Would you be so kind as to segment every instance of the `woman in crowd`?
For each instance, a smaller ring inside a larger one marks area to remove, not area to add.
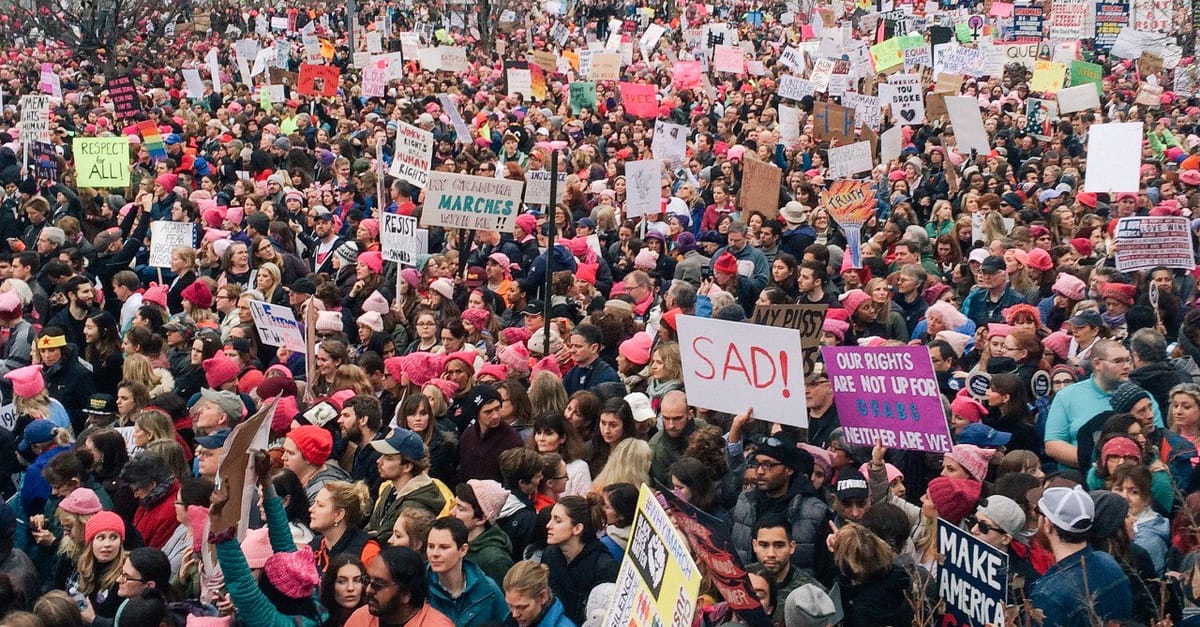
[[[547,530],[547,547],[540,560],[548,567],[550,587],[563,604],[567,618],[582,624],[588,595],[597,584],[616,581],[618,564],[597,537],[597,532],[604,527],[605,519],[599,499],[593,496],[564,496],[553,508]]]
[[[529,447],[540,453],[558,453],[566,461],[568,478],[564,494],[569,495],[586,494],[591,485],[591,474],[587,463],[583,458],[585,447],[574,426],[560,413],[546,413],[535,418],[533,427],[534,435]]]

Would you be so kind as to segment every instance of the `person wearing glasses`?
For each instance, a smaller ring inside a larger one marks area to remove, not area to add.
[[[366,605],[355,611],[345,623],[345,627],[377,627],[381,625],[400,625],[418,627],[449,627],[454,624],[447,616],[433,608],[428,601],[429,583],[423,563],[419,555],[412,550],[404,547],[391,547],[382,551],[366,568],[366,574],[362,579],[363,589]]]
[[[1105,339],[1098,341],[1089,352],[1093,371],[1091,376],[1067,387],[1057,393],[1050,405],[1045,428],[1045,452],[1063,467],[1078,467],[1077,450],[1077,440],[1080,429],[1096,415],[1113,408],[1113,396],[1119,386],[1128,379],[1132,366],[1132,360],[1129,350],[1116,341]],[[1158,407],[1151,398],[1154,428],[1162,428],[1164,424]]]
[[[970,516],[964,520],[963,527],[979,540],[1008,553],[1009,605],[1013,607],[1021,607],[1021,587],[1012,583],[1014,578],[1022,578],[1028,587],[1041,576],[1030,560],[1030,549],[1021,539],[1026,523],[1026,516],[1020,505],[1008,497],[1000,495],[993,495],[981,500],[974,515]]]
[[[129,600],[137,598],[148,592],[158,593],[167,603],[175,600],[174,590],[170,584],[172,572],[171,564],[167,557],[161,550],[147,547],[141,547],[129,552],[121,567],[121,571],[117,578],[117,597],[122,600],[120,605],[125,605]],[[98,616],[90,623],[95,627],[112,627],[115,623],[114,619]]]

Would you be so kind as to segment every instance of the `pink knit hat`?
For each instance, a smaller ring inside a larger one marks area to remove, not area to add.
[[[561,377],[563,373],[556,359],[551,355],[547,355],[537,362],[532,369],[531,377],[541,371],[548,371],[558,377]]]
[[[1068,354],[1071,340],[1071,336],[1064,331],[1059,330],[1049,334],[1043,341],[1044,346],[1061,359],[1066,359]]]
[[[328,459],[333,446],[332,435],[327,429],[313,425],[304,425],[291,430],[286,437],[294,443],[302,456],[308,463],[317,466],[325,463]]]
[[[939,516],[953,523],[957,524],[975,509],[982,489],[982,483],[974,480],[941,476],[931,480],[927,488],[927,492],[937,511]]]
[[[1080,279],[1066,272],[1060,273],[1052,286],[1052,291],[1065,297],[1073,301],[1078,301],[1083,300],[1086,294],[1086,284]]]
[[[433,378],[424,385],[432,385],[439,389],[447,400],[453,399],[455,393],[458,389],[458,383],[442,378]]]
[[[842,302],[845,309],[853,315],[861,305],[871,300],[871,297],[864,291],[860,289],[854,289],[845,293],[842,298]]]
[[[344,328],[341,311],[319,310],[315,326],[316,331],[321,332],[335,333],[344,331]]]
[[[167,287],[156,283],[152,282],[143,294],[143,301],[156,304],[167,310]]]
[[[382,273],[383,265],[383,261],[382,254],[378,251],[369,251],[358,254],[357,262],[366,265],[371,272],[378,275]]]
[[[988,410],[978,401],[966,394],[960,393],[950,404],[952,413],[961,417],[972,423],[980,422],[984,416],[988,415]]]
[[[378,290],[371,293],[363,303],[362,308],[365,311],[375,312],[385,316],[390,310],[390,306],[386,298],[382,296]]]
[[[523,344],[530,339],[531,335],[530,331],[522,325],[518,327],[508,327],[503,329],[500,334],[503,342],[507,345]]]
[[[500,362],[513,372],[519,376],[528,376],[530,372],[530,368],[529,359],[530,355],[528,350],[523,343],[516,343],[504,347],[498,352],[497,356]]]
[[[510,494],[509,490],[503,488],[501,484],[493,480],[483,480],[471,479],[466,482],[473,491],[485,520],[489,522],[494,522],[498,516],[505,502]]]
[[[507,367],[502,364],[489,364],[482,365],[477,374],[477,378],[490,377],[498,381],[505,381],[507,378]]]
[[[64,511],[71,514],[80,515],[90,515],[95,514],[103,509],[101,504],[95,492],[88,488],[81,487],[76,489],[67,497],[60,502],[59,507]]]
[[[463,320],[470,323],[475,329],[482,330],[486,330],[488,321],[490,317],[490,313],[484,309],[469,308],[461,312],[461,316]]]
[[[95,514],[87,522],[85,526],[85,543],[90,545],[93,539],[101,533],[111,531],[117,533],[123,542],[126,536],[126,525],[124,520],[120,516],[115,513],[107,511],[101,511]]]
[[[969,444],[956,444],[945,457],[954,460],[962,466],[975,481],[981,482],[987,477],[988,464],[995,451],[991,449],[985,449]]]
[[[320,580],[311,547],[306,545],[294,552],[275,553],[268,558],[264,564],[264,573],[271,584],[287,597],[295,599],[310,597]]]
[[[270,544],[269,531],[266,527],[255,529],[249,529],[241,542],[240,546],[248,565],[252,569],[262,569],[274,552]]]
[[[884,463],[887,482],[890,484],[897,479],[904,479],[904,473],[891,463]],[[859,467],[859,472],[865,477],[869,477],[869,463],[864,463]]]
[[[204,360],[203,365],[207,384],[210,389],[217,389],[221,386],[237,378],[238,374],[238,369],[237,364],[222,351],[218,351],[214,356],[208,359]]]
[[[39,363],[13,370],[4,375],[4,378],[11,381],[14,395],[23,398],[31,398],[37,395],[45,389],[44,379],[41,373],[42,367]]]
[[[276,433],[281,433],[287,430],[299,412],[297,400],[294,396],[281,396],[275,407],[271,422],[271,430]]]
[[[822,330],[835,336],[839,342],[844,340],[846,332],[849,330],[849,324],[846,322],[832,318],[826,318],[823,322]]]
[[[643,331],[639,331],[631,337],[620,344],[619,349],[620,355],[630,362],[636,365],[643,366],[649,363],[652,344],[653,340],[649,334]]]

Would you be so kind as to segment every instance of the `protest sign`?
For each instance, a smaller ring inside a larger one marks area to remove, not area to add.
[[[249,505],[257,488],[257,483],[253,466],[253,451],[264,451],[268,449],[271,422],[278,400],[270,399],[250,418],[234,427],[221,450],[217,472],[216,485],[228,489],[228,499],[220,511],[219,518],[211,522],[211,530],[225,530],[236,526],[238,537],[243,537],[248,528]]]
[[[659,492],[666,501],[671,519],[692,547],[692,552],[706,567],[709,579],[721,596],[746,624],[752,627],[770,627],[772,623],[756,596],[747,576],[747,572],[739,559],[731,538],[729,525],[684,500],[668,489]]]
[[[421,221],[422,226],[430,226],[512,232],[515,226],[515,219],[520,210],[523,182],[517,181],[431,171],[426,190],[426,194]]]
[[[1026,100],[1026,121],[1025,132],[1041,140],[1048,141],[1055,131],[1054,121],[1057,111],[1057,105],[1054,101],[1030,98]]]
[[[820,356],[818,348],[827,305],[759,305],[754,308],[753,323],[758,324],[799,331],[804,362],[803,367],[805,374],[811,373]]]
[[[1008,553],[992,546],[963,529],[939,517],[937,523],[937,553],[942,557],[938,571],[938,597],[945,601],[946,621],[940,624],[979,627],[987,625],[1002,625],[1006,623],[1005,607],[1008,584]]]
[[[656,120],[654,127],[654,132],[651,149],[654,156],[667,162],[674,168],[681,166],[686,158],[687,152],[686,142],[689,132],[687,127],[660,120]]]
[[[551,173],[546,170],[528,170],[525,174],[525,180],[524,199],[527,204],[548,205],[555,205],[555,201],[551,196]],[[566,190],[567,172],[558,172],[557,193],[561,196]]]
[[[250,300],[251,311],[254,322],[262,342],[267,345],[281,347],[297,352],[304,352],[306,348],[304,337],[290,307],[278,305],[262,301]]]
[[[814,134],[818,140],[838,140],[843,142],[854,138],[855,118],[853,111],[840,105],[825,101],[818,101],[813,103],[812,121]]]
[[[1042,6],[1024,5],[1022,6],[1014,6],[1013,17],[1013,40],[1042,40],[1044,14]]]
[[[19,102],[20,106],[19,139],[22,143],[29,144],[36,142],[51,142],[51,135],[49,125],[49,117],[50,97],[43,95],[30,94],[22,96]]]
[[[59,156],[54,144],[42,142],[34,142],[31,149],[32,157],[32,165],[34,166],[36,178],[51,181],[57,181],[59,170]]]
[[[738,74],[743,73],[745,61],[743,52],[738,46],[717,45],[715,49],[713,64],[714,71]]]
[[[1094,84],[1098,98],[1102,89],[1103,67],[1097,64],[1076,60],[1070,65],[1070,86],[1076,86],[1088,84]]]
[[[635,217],[648,214],[658,214],[663,207],[662,188],[663,183],[662,162],[659,158],[627,162],[625,167],[627,195],[626,212],[628,217]]]
[[[143,143],[149,152],[152,161],[158,161],[166,159],[168,156],[165,149],[164,139],[153,120],[145,120],[138,123],[138,129],[143,139]]]
[[[806,96],[812,96],[814,92],[814,87],[811,81],[803,79],[790,75],[782,75],[777,88],[778,97],[798,101],[802,100]]]
[[[952,444],[937,382],[928,350],[921,346],[885,347],[826,347],[821,348],[826,369],[830,379],[840,420],[847,442],[857,446],[872,447],[878,438],[886,447],[944,453],[951,451]]]
[[[872,96],[851,92],[847,92],[841,99],[844,106],[854,109],[854,119],[856,123],[876,131],[880,128],[882,120],[882,104],[879,96]]]
[[[573,115],[577,115],[585,108],[594,109],[597,103],[596,92],[596,86],[594,82],[571,82],[569,88],[569,99],[571,110]]]
[[[434,143],[434,138],[431,132],[401,121],[397,130],[394,155],[389,172],[391,176],[405,180],[415,186],[423,189],[427,187]]]
[[[105,188],[120,188],[130,186],[130,158],[128,137],[123,135],[115,137],[74,138],[72,144],[76,164],[77,186],[82,187]]]
[[[591,55],[591,68],[588,78],[594,81],[616,81],[620,80],[621,57],[619,53],[595,53]]]
[[[1100,104],[1099,95],[1093,86],[1085,84],[1066,88],[1059,91],[1056,96],[1058,102],[1060,114],[1065,114],[1099,108]]]
[[[978,99],[970,96],[947,96],[943,98],[952,126],[955,130],[956,146],[956,151],[961,154],[970,154],[973,150],[982,155],[992,150],[980,112]]]
[[[882,73],[899,65],[903,62],[903,56],[898,39],[893,37],[870,47],[869,53],[875,69],[876,73]]]
[[[558,56],[553,52],[549,51],[536,50],[531,52],[531,63],[540,67],[547,73],[553,73],[557,71]]]
[[[628,114],[638,117],[649,118],[655,118],[658,114],[658,106],[655,86],[651,84],[620,82],[619,89],[623,106]]]
[[[861,172],[869,171],[873,168],[871,145],[869,141],[862,141],[843,146],[831,147],[827,152],[829,160],[828,175],[833,178],[849,177]]]
[[[742,209],[742,219],[748,221],[751,212],[757,211],[761,213],[769,220],[773,220],[777,217],[780,205],[780,187],[782,179],[782,170],[777,166],[761,161],[748,153],[743,161],[743,177],[739,193],[739,204]]]
[[[114,107],[114,113],[118,119],[127,119],[133,117],[140,109],[139,98],[131,77],[127,74],[109,77],[107,81],[107,88]]]
[[[529,68],[509,68],[506,70],[507,84],[507,92],[510,96],[520,94],[526,100],[530,100],[533,94],[532,81],[532,76]]]
[[[411,266],[416,264],[416,256],[427,251],[421,247],[419,233],[422,229],[417,229],[417,218],[410,216],[403,216],[398,214],[384,213],[380,225],[380,236],[381,250],[385,260]]]
[[[195,248],[195,223],[189,222],[178,222],[164,220],[151,222],[151,241],[148,264],[152,267],[170,268],[171,254],[174,249],[181,246],[191,248]]]
[[[1122,0],[1110,1],[1100,0],[1095,3],[1095,16],[1094,45],[1097,50],[1110,50],[1115,43],[1122,29],[1129,24],[1130,16],[1128,1]]]
[[[1064,81],[1066,68],[1063,64],[1045,60],[1037,60],[1034,67],[1034,71],[1030,85],[1030,89],[1035,92],[1052,93],[1062,88]]]
[[[1116,268],[1121,271],[1144,270],[1159,266],[1192,270],[1195,266],[1192,239],[1189,230],[1189,218],[1181,216],[1137,216],[1119,218],[1114,234],[1117,246],[1116,255]]]
[[[326,65],[318,65],[301,63],[296,88],[299,94],[314,96],[335,97],[337,93],[340,71],[337,67]]]
[[[800,400],[804,394],[803,358],[800,337],[793,330],[691,316],[680,316],[678,320],[681,355],[689,404],[723,412],[740,413],[752,406],[756,417],[763,420],[802,427],[808,426],[807,412]]]
[[[924,92],[922,88],[920,75],[915,74],[895,74],[890,77],[888,83],[894,89],[890,102],[893,118],[898,124],[915,125],[923,124],[925,120],[925,113]]]
[[[1143,135],[1143,122],[1117,123],[1094,124],[1089,128],[1086,156],[1084,191],[1107,193],[1138,190],[1141,161],[1141,150],[1131,150],[1130,146],[1141,146]]]
[[[365,97],[376,97],[380,98],[384,97],[389,74],[389,63],[387,57],[374,56],[362,70],[362,92]]]
[[[640,488],[638,503],[625,554],[616,581],[616,587],[606,613],[604,624],[626,626],[651,624],[666,627],[691,627],[702,575],[688,550],[688,545],[648,486],[644,484]]]
[[[439,70],[456,73],[467,72],[469,67],[467,54],[465,48],[458,46],[440,46],[437,48],[439,63]]]
[[[1049,26],[1049,38],[1053,40],[1075,40],[1085,38],[1084,28],[1089,7],[1087,3],[1092,0],[1055,0],[1052,7]]]
[[[677,90],[694,89],[700,87],[702,71],[700,61],[678,61],[672,65],[672,87]]]
[[[203,98],[205,93],[205,87],[202,78],[198,69],[190,68],[184,68],[182,72],[187,89],[187,97],[191,99],[196,99]]]
[[[1130,0],[1133,28],[1138,31],[1160,33],[1166,33],[1173,31],[1172,18],[1174,11],[1172,0]]]

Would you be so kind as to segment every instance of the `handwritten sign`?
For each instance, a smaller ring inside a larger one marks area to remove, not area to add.
[[[421,220],[423,226],[430,226],[512,232],[515,226],[515,217],[520,212],[523,182],[441,172],[432,172],[429,177]]]
[[[778,97],[798,101],[807,96],[811,96],[815,93],[815,88],[812,82],[804,79],[789,75],[783,75],[780,79],[777,90]]]
[[[163,220],[151,222],[151,242],[148,265],[155,267],[170,267],[171,253],[175,248],[181,246],[191,248],[195,246],[195,223],[189,222],[176,222]]]
[[[828,172],[830,177],[837,178],[851,177],[855,174],[871,170],[873,166],[871,146],[870,141],[861,141],[843,146],[833,147],[828,150],[829,163]]]
[[[802,342],[795,330],[691,316],[679,316],[678,323],[685,385],[690,404],[718,411],[740,413],[752,406],[757,418],[806,428],[808,424],[807,410],[800,400],[804,394]]]
[[[35,95],[31,94],[22,96],[20,102],[19,140],[23,143],[30,144],[34,142],[51,142],[51,135],[49,125],[49,117],[50,97],[43,95]]]
[[[619,87],[622,103],[627,113],[636,117],[655,118],[658,114],[658,106],[656,96],[656,87],[652,84],[621,82]]]
[[[77,186],[82,187],[105,188],[120,188],[130,186],[130,160],[128,136],[116,137],[74,138],[72,146],[76,162]]]
[[[428,183],[434,143],[433,133],[420,128],[400,121],[397,132],[394,156],[389,172],[391,176],[405,180],[418,187],[424,189]]]
[[[551,193],[551,173],[546,170],[528,170],[525,176],[526,182],[524,196],[526,204],[551,205],[556,204]],[[561,195],[566,189],[567,172],[559,172],[557,179],[557,193]]]
[[[573,115],[577,115],[585,108],[590,109],[594,109],[597,103],[596,92],[596,86],[594,82],[571,82],[569,88],[569,99],[571,109]]]
[[[739,193],[739,203],[742,209],[743,219],[748,220],[750,213],[756,211],[761,212],[768,220],[773,220],[777,217],[780,205],[780,188],[782,180],[782,170],[778,167],[748,155],[743,161],[743,178]]]
[[[893,119],[900,124],[910,125],[923,124],[925,120],[925,113],[924,94],[921,84],[920,76],[915,74],[895,74],[890,77],[888,83],[893,89],[890,102],[892,110]]]
[[[385,260],[400,263],[406,265],[415,265],[417,255],[426,252],[421,246],[420,232],[424,229],[418,229],[418,223],[415,217],[389,213],[383,213],[380,228],[381,251]]]
[[[859,446],[872,447],[878,438],[889,448],[945,453],[950,451],[952,443],[948,429],[938,385],[928,350],[923,347],[822,347],[822,353],[847,442]]]
[[[1008,581],[1008,552],[993,547],[970,533],[943,519],[937,520],[938,554],[943,557],[938,570],[938,596],[946,602],[946,624],[967,625],[974,627],[1004,624]]]
[[[1114,233],[1117,246],[1116,259],[1117,269],[1123,271],[1144,270],[1159,266],[1191,270],[1195,267],[1193,247],[1188,218],[1181,216],[1144,216],[1120,218]]]
[[[661,212],[663,204],[661,191],[662,177],[662,162],[659,158],[627,162],[625,166],[627,189],[626,214],[630,217],[645,215],[654,215]]]
[[[254,322],[263,343],[272,346],[281,346],[295,352],[304,352],[306,348],[304,337],[290,307],[282,306],[260,301],[249,301]]]

